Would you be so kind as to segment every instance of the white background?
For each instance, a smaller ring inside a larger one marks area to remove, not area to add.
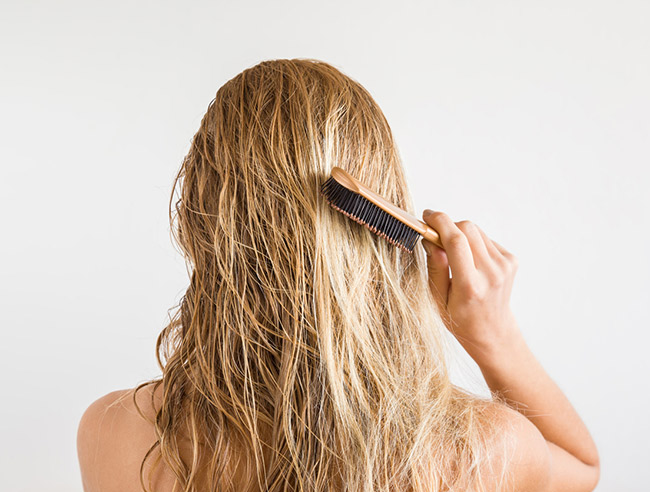
[[[381,105],[392,127],[406,168],[418,215],[425,207],[447,212],[454,220],[470,219],[521,259],[511,303],[529,345],[578,410],[596,440],[603,465],[599,491],[646,491],[650,450],[648,379],[649,224],[650,104],[650,2],[639,1],[266,2],[4,1],[0,4],[0,135],[2,231],[0,262],[1,343],[0,489],[4,491],[81,491],[74,441],[78,420],[90,402],[109,391],[128,388],[159,374],[154,355],[155,339],[188,283],[185,265],[170,240],[167,210],[172,181],[210,100],[224,81],[264,59],[310,57],[327,61],[363,84]]]

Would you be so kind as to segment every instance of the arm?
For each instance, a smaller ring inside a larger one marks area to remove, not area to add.
[[[547,456],[550,460],[548,483],[537,488],[518,488],[518,490],[561,491],[592,491],[599,478],[599,461],[596,447],[586,427],[564,394],[548,375],[527,346],[509,307],[510,294],[517,267],[517,259],[499,244],[489,239],[482,230],[469,221],[454,222],[442,211],[423,215],[423,219],[439,233],[445,250],[430,243],[423,243],[427,252],[427,264],[431,289],[447,327],[479,366],[492,392],[504,397],[510,406],[518,412],[510,411],[510,419],[519,421],[516,426],[521,432],[523,445],[518,448],[517,453],[526,460],[537,455],[543,464]],[[543,435],[545,442],[542,452],[532,443],[539,442]]]
[[[506,398],[508,404],[528,418],[539,430],[547,440],[562,448],[587,465],[598,467],[599,459],[595,444],[587,428],[565,395],[547,373],[533,354],[518,330],[511,339],[497,347],[480,351],[472,350],[471,356],[477,363],[490,389]]]
[[[509,405],[535,426],[546,442],[550,455],[550,481],[545,491],[592,491],[598,482],[600,473],[598,453],[594,442],[587,428],[565,395],[546,372],[530,350],[519,331],[512,338],[496,347],[479,350],[472,346],[470,355],[477,363],[491,391],[505,398]],[[528,431],[529,440],[535,439]]]

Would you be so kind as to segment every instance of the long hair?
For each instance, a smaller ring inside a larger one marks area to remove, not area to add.
[[[390,201],[413,214],[413,207],[399,154],[387,121],[376,102],[361,85],[331,65],[315,59],[277,59],[262,62],[238,74],[220,88],[209,105],[173,185],[170,213],[173,236],[185,256],[191,281],[174,314],[157,339],[156,355],[163,377],[140,384],[162,384],[162,402],[154,421],[157,440],[142,461],[140,476],[145,491],[144,464],[156,449],[183,491],[404,491],[481,490],[481,464],[488,458],[494,435],[484,409],[494,401],[468,393],[450,382],[446,359],[445,326],[428,285],[425,252],[419,244],[414,253],[406,253],[330,207],[318,191],[333,166],[340,166]],[[189,443],[190,457],[181,457],[181,434]],[[248,477],[249,483],[235,482],[234,477]]]

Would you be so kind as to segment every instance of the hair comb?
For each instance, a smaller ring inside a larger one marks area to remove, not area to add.
[[[334,165],[331,172],[331,176],[321,186],[320,192],[332,207],[400,248],[411,253],[420,238],[443,248],[439,234],[424,222],[414,217],[376,193],[341,168]]]

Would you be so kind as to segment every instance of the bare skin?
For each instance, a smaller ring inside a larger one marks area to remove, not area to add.
[[[142,492],[140,481],[140,467],[144,456],[156,440],[154,428],[150,421],[154,419],[157,411],[161,406],[163,386],[159,385],[155,390],[152,383],[138,390],[136,395],[137,405],[145,418],[140,415],[133,401],[134,388],[111,392],[92,403],[85,411],[80,422],[77,437],[77,446],[84,492]],[[148,490],[157,492],[178,492],[178,487],[174,490],[175,478],[173,472],[162,462],[154,468],[151,477],[151,485],[147,482],[152,465],[160,454],[156,451],[145,461],[144,477]],[[187,435],[177,435],[181,458],[186,462],[192,462],[192,444]],[[234,471],[233,483],[244,484],[251,475],[240,468]],[[199,471],[199,482],[207,483],[205,475]]]
[[[78,429],[77,444],[83,487],[85,492],[141,491],[139,475],[140,462],[151,445],[156,442],[153,425],[141,417],[132,401],[133,389],[114,391],[100,398],[91,404],[83,415]],[[172,474],[167,468],[159,466],[153,482],[154,490],[171,491],[174,479]],[[155,412],[151,405],[152,386],[148,386],[137,393],[138,405],[148,419],[155,417]],[[160,390],[156,395],[156,403],[159,408]],[[149,465],[145,470],[145,477],[149,469]]]
[[[424,211],[423,220],[439,233],[444,249],[425,242],[430,286],[441,312],[449,314],[446,320],[447,327],[478,365],[491,391],[505,396],[511,409],[504,409],[501,417],[513,422],[518,430],[516,454],[519,462],[527,466],[514,465],[512,490],[537,492],[577,492],[594,490],[599,479],[600,469],[597,448],[585,425],[567,398],[546,372],[530,350],[525,341],[510,308],[509,299],[518,264],[516,257],[490,238],[477,226],[469,221],[454,222],[443,212]]]
[[[448,328],[478,365],[491,391],[506,397],[509,405],[494,405],[492,418],[515,442],[509,462],[510,480],[499,490],[496,481],[489,490],[528,492],[585,492],[594,490],[599,478],[599,459],[596,447],[586,427],[566,397],[545,371],[527,346],[510,309],[509,300],[517,265],[517,259],[499,244],[489,239],[480,228],[468,221],[454,222],[443,212],[435,212],[422,218],[440,234],[444,250],[426,242],[429,284]],[[132,403],[132,389],[112,392],[94,402],[85,412],[79,425],[77,444],[84,492],[141,492],[139,473],[142,457],[156,440],[153,426],[139,415]],[[148,386],[138,392],[138,403],[148,419],[152,419],[160,402],[160,386],[154,396],[154,407],[151,406],[152,387]],[[168,492],[173,491],[174,475],[165,466],[159,466],[153,477],[153,491]],[[186,461],[191,455],[190,442],[181,438],[181,454]],[[496,470],[504,456],[496,452],[492,458]],[[244,476],[238,471],[234,477],[234,483],[243,483]]]

